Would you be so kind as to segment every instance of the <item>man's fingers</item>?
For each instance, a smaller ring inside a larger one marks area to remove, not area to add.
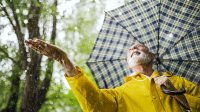
[[[45,46],[42,44],[40,44],[39,39],[34,39],[36,40],[28,39],[30,40],[25,40],[25,42],[27,46],[35,51],[36,51],[42,54],[46,55],[47,53],[45,49]]]
[[[161,85],[165,83],[168,79],[166,76],[162,76],[158,77],[155,77],[154,79],[156,84]]]
[[[32,45],[32,46],[44,48],[49,47],[49,44],[39,39],[33,39],[35,40],[30,39],[29,40],[25,40],[25,43],[28,45]]]
[[[25,40],[26,45],[29,47],[36,46],[36,42],[34,40],[30,39],[29,40]]]
[[[47,43],[42,40],[39,39],[36,41],[42,45],[47,46],[49,44]]]
[[[58,49],[54,46],[43,41],[39,39],[33,39],[35,40],[30,39],[28,40],[25,41],[25,42],[27,46],[35,51],[36,51],[41,54],[45,55],[50,58],[52,58],[58,60],[60,59],[58,59],[59,57],[57,51],[60,49]]]
[[[29,47],[43,48],[44,48],[44,45],[42,44],[40,44],[39,39],[34,39],[36,40],[28,39],[30,40],[25,40],[26,45]]]
[[[30,40],[25,40],[25,43],[27,46],[32,45],[32,41]]]
[[[38,53],[42,54],[40,50],[35,47],[31,47],[31,49]]]

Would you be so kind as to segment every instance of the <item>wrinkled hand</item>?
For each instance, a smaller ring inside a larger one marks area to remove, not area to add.
[[[39,39],[28,39],[30,40],[25,40],[25,44],[30,48],[39,53],[48,57],[58,61],[64,68],[65,73],[69,76],[73,76],[77,74],[77,70],[75,66],[68,57],[66,53],[61,49],[51,44],[49,44]]]
[[[27,46],[35,51],[36,51],[41,54],[53,59],[56,60],[62,64],[62,60],[65,59],[66,59],[67,56],[65,52],[59,48],[51,44],[49,44],[39,39],[36,39],[32,40],[34,39],[28,39],[30,40],[25,40],[25,42]]]

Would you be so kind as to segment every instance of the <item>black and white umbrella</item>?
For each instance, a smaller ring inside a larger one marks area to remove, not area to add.
[[[126,54],[128,49],[134,42],[138,42],[144,44],[149,47],[151,51],[157,55],[154,65],[154,69],[156,69],[159,71],[169,71],[176,75],[182,76],[195,83],[199,86],[200,84],[200,20],[200,0],[133,0],[118,8],[105,13],[105,19],[99,34],[97,38],[91,54],[88,60],[87,64],[91,70],[94,77],[97,83],[100,88],[113,88],[122,84],[123,82],[123,77],[133,72],[128,68],[126,61]]]

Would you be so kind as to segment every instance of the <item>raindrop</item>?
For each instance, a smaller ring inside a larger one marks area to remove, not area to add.
[[[122,12],[119,12],[118,15],[121,16],[122,14]]]
[[[22,13],[24,14],[22,15],[28,15],[28,10],[24,9]]]
[[[29,52],[29,51],[27,46],[25,50],[27,51],[25,52]]]
[[[59,15],[56,16],[57,19],[61,19],[61,16]]]
[[[16,13],[19,13],[21,11],[18,9],[16,9]]]
[[[24,24],[27,24],[28,22],[28,20],[26,18],[24,21]]]
[[[31,62],[31,58],[27,58],[27,62]]]
[[[143,19],[139,19],[140,23],[142,20]]]
[[[20,77],[21,80],[25,80],[26,76],[25,74],[22,74]]]
[[[174,37],[172,33],[171,32],[168,36],[169,38],[173,38]]]
[[[74,27],[75,30],[79,30],[78,29],[77,25],[76,27]]]

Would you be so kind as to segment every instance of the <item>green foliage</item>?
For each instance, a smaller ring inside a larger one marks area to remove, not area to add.
[[[5,80],[8,80],[6,76],[4,75],[8,73],[4,72],[1,72],[0,70],[0,87],[1,91],[0,93],[1,99],[0,97],[0,102],[4,102],[2,103],[0,103],[0,110],[6,106],[7,99],[8,99],[9,92],[10,86],[9,88],[10,84],[8,81]]]
[[[57,84],[52,80],[50,91],[48,93],[46,98],[47,98],[46,102],[43,105],[42,109],[40,109],[40,112],[47,112],[45,111],[52,112],[58,111],[69,112],[81,112],[81,110],[76,98],[75,97],[72,92],[73,91],[64,89],[63,85],[59,84]]]
[[[41,16],[40,21],[41,25],[40,29],[41,31],[41,35],[46,38],[43,40],[47,41],[51,32],[52,20],[52,14],[62,18],[57,20],[60,22],[57,31],[57,35],[61,32],[65,32],[65,40],[60,40],[56,38],[56,44],[67,51],[68,55],[74,60],[77,65],[84,69],[84,70],[93,81],[93,78],[90,71],[86,65],[86,61],[88,58],[94,44],[94,41],[97,36],[98,32],[96,28],[98,20],[103,13],[103,4],[102,6],[103,1],[97,2],[94,0],[80,0],[74,5],[72,9],[72,13],[68,15],[64,15],[56,11],[55,5],[48,0],[43,0],[43,2],[39,2],[36,0],[13,0],[15,8],[15,11],[19,18],[19,21],[22,27],[26,29],[26,23],[23,21],[34,15],[27,15],[27,12],[30,7],[30,3],[33,2],[38,5],[42,5],[42,9],[40,13]],[[65,112],[81,112],[81,110],[77,100],[73,94],[72,90],[67,90],[64,83],[59,83],[55,82],[55,79],[52,79],[51,84],[46,97],[46,101],[40,110],[40,112],[47,112],[45,111],[52,112],[58,111]],[[0,91],[1,89],[0,96],[0,110],[5,106],[10,92],[10,81],[9,77],[13,75],[12,72],[22,71],[21,68],[22,67],[13,66],[13,62],[8,65],[13,69],[9,69],[2,71],[0,69]],[[9,54],[9,56],[16,60],[20,59],[19,58],[18,47],[17,45],[13,46],[9,45],[8,41],[7,45],[1,47]],[[23,74],[21,72],[20,83],[19,99],[17,103],[17,109],[19,112],[21,104],[23,92],[25,83],[25,70]],[[0,65],[6,64],[8,61],[12,61],[4,53],[0,52]],[[43,70],[41,72],[40,80],[44,79],[43,77],[46,70],[47,64],[44,64]],[[6,2],[6,6],[8,9],[9,1],[11,0],[1,0]],[[54,67],[54,71],[58,69],[58,67]],[[29,35],[25,33],[25,30],[22,30],[24,34]],[[60,8],[59,5],[58,3],[58,8]],[[61,2],[62,0],[57,3]],[[68,1],[74,1],[70,0]]]

